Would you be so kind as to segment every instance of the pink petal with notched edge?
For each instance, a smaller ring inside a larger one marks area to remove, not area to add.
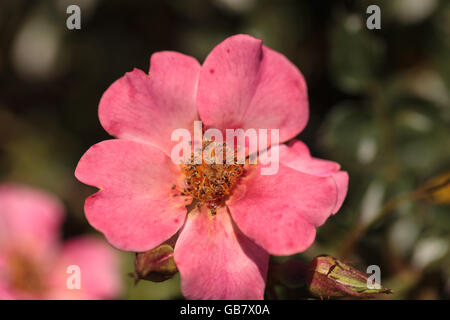
[[[50,275],[51,277],[49,299],[108,299],[117,297],[121,290],[120,269],[120,262],[118,252],[108,245],[105,241],[92,236],[82,236],[77,238],[73,238],[64,244],[61,254]],[[78,266],[80,271],[81,289],[67,288],[67,279],[71,276],[75,274],[72,269],[68,274],[68,266]]]
[[[189,215],[177,241],[175,248],[175,261],[181,276],[181,288],[184,296],[190,299],[263,299],[268,261],[268,254],[246,237],[236,228],[226,210],[222,207],[215,216],[211,216],[205,208],[201,213],[197,211]]]
[[[262,41],[247,35],[237,35],[228,38],[214,48],[206,59],[201,69],[197,94],[197,107],[201,118],[206,126],[221,129],[241,128],[245,130],[251,128],[279,129],[280,143],[297,135],[306,125],[308,118],[308,107],[306,83],[300,71],[284,56],[262,45]]]
[[[174,235],[183,224],[186,213],[186,209],[181,197],[173,197],[171,188],[180,178],[179,170],[163,152],[156,148],[149,145],[119,139],[100,142],[89,149],[79,161],[75,174],[81,182],[102,189],[88,198],[85,205],[86,217],[92,226],[104,233],[110,243],[120,249],[128,251],[145,251],[153,248]]]
[[[33,247],[37,256],[55,246],[59,240],[60,235],[59,230],[63,216],[63,211],[62,204],[53,196],[42,191],[27,187],[10,183],[0,185],[0,249],[16,244],[20,245],[23,243],[31,244]]]
[[[340,165],[337,163],[332,161],[311,157],[308,147],[302,142],[298,140],[294,140],[289,145],[289,147],[285,145],[275,146],[279,148],[280,162],[299,171],[320,176],[331,176],[335,181],[337,188],[337,201],[332,213],[334,214],[339,210],[342,205],[348,190],[348,174],[344,171],[340,171]]]
[[[103,95],[99,107],[99,116],[101,124],[107,132],[116,137],[147,142],[162,149],[169,157],[172,145],[171,136],[174,129],[185,128],[192,131],[193,121],[197,118],[196,103],[196,93],[198,76],[200,69],[200,65],[194,58],[175,52],[164,51],[153,54],[151,58],[150,76],[137,68],[112,84]]]
[[[322,225],[332,212],[336,202],[336,186],[332,177],[320,177],[300,172],[281,164],[277,174],[271,175],[260,175],[260,166],[256,166],[249,174],[241,180],[241,184],[227,203],[234,221],[242,232],[273,255],[288,255],[303,251],[311,245],[315,236],[315,227]]]

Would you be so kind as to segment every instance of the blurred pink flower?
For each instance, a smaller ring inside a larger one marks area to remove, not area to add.
[[[91,225],[105,234],[108,241],[119,249],[138,252],[152,249],[179,232],[174,255],[181,277],[181,288],[185,297],[195,299],[263,299],[269,255],[290,255],[304,250],[311,245],[315,237],[315,229],[340,208],[347,191],[348,175],[334,162],[312,158],[306,146],[298,141],[288,146],[280,146],[280,165],[277,175],[260,175],[261,165],[237,165],[212,167],[203,163],[197,166],[175,165],[170,158],[172,146],[171,133],[178,128],[192,129],[194,120],[200,119],[207,128],[279,129],[280,143],[291,139],[301,132],[308,120],[307,88],[302,74],[286,57],[262,45],[261,40],[245,35],[237,35],[228,38],[213,49],[202,66],[194,58],[175,52],[159,52],[152,55],[150,63],[150,76],[137,68],[113,83],[104,94],[99,105],[99,119],[106,131],[119,139],[103,141],[91,147],[80,160],[74,175],[82,182],[101,189],[86,200],[85,213]],[[196,207],[187,215],[186,205],[194,201]],[[219,193],[223,196],[214,198],[213,205],[208,199]]]
[[[114,250],[101,240],[91,236],[83,236],[72,239],[61,245],[59,235],[63,214],[63,208],[60,202],[52,196],[41,191],[22,186],[11,184],[0,184],[0,299],[100,299],[116,297],[120,290],[119,260]],[[67,273],[67,268],[72,265],[78,266],[80,271],[81,289],[69,289],[66,282],[72,273]]]

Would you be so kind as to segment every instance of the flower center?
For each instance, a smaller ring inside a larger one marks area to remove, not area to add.
[[[240,177],[244,172],[244,164],[237,164],[237,151],[231,151],[226,147],[226,143],[218,145],[212,141],[202,141],[202,153],[203,155],[201,163],[196,164],[195,159],[195,153],[191,154],[191,164],[187,164],[183,165],[183,169],[185,176],[185,182],[186,186],[181,194],[190,196],[201,205],[206,205],[214,214],[217,207],[223,206],[224,202],[229,198]],[[204,153],[205,149],[211,155],[211,159],[218,159],[216,150],[221,150],[223,161],[205,161]],[[233,163],[225,163],[227,153],[230,154],[233,156]]]
[[[11,253],[9,260],[9,280],[13,288],[19,291],[24,292],[35,294],[42,293],[45,288],[42,281],[42,277],[36,265],[26,257],[24,255]]]

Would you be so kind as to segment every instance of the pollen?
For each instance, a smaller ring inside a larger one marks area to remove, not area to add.
[[[201,163],[196,163],[194,153],[191,156],[191,163],[183,165],[185,177],[185,187],[181,195],[190,196],[201,205],[206,205],[214,215],[217,208],[224,205],[224,203],[231,195],[240,178],[244,172],[244,164],[239,164],[237,160],[237,153],[226,148],[226,143],[221,144],[218,148],[214,141],[202,141],[202,152],[207,148],[212,150],[211,155],[216,159],[216,149],[223,153],[222,161],[216,161],[209,163],[202,159]],[[225,161],[227,153],[230,152],[233,157],[233,162],[229,164]]]

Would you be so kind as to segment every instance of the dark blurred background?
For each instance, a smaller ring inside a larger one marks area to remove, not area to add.
[[[284,54],[301,69],[308,84],[311,116],[307,128],[297,137],[307,143],[313,155],[338,161],[350,176],[349,194],[340,212],[319,229],[317,240],[311,248],[294,258],[307,261],[316,255],[326,253],[346,260],[363,270],[371,264],[380,265],[382,285],[395,290],[392,299],[450,299],[450,187],[444,183],[450,168],[450,1],[440,0],[338,1],[174,0],[170,1],[66,0],[43,1],[21,0],[1,0],[0,5],[0,181],[14,181],[37,186],[55,193],[65,201],[68,213],[64,228],[64,237],[95,232],[85,220],[83,210],[84,198],[94,190],[79,183],[72,174],[81,155],[93,144],[109,137],[98,122],[97,108],[101,95],[112,82],[135,67],[148,71],[150,54],[162,50],[174,50],[194,56],[201,62],[215,45],[232,34],[247,33],[262,39],[266,45]],[[123,253],[125,291],[122,298],[153,299],[181,298],[178,277],[163,283],[142,282],[135,289],[126,273],[132,270],[133,253]],[[66,7],[75,3],[81,7],[81,30],[68,30]],[[376,3],[381,9],[381,30],[368,30],[366,7]],[[283,283],[274,287],[280,298],[304,298],[304,288]],[[422,192],[423,187],[439,185],[434,191]],[[287,258],[274,258],[272,263],[283,263]]]

